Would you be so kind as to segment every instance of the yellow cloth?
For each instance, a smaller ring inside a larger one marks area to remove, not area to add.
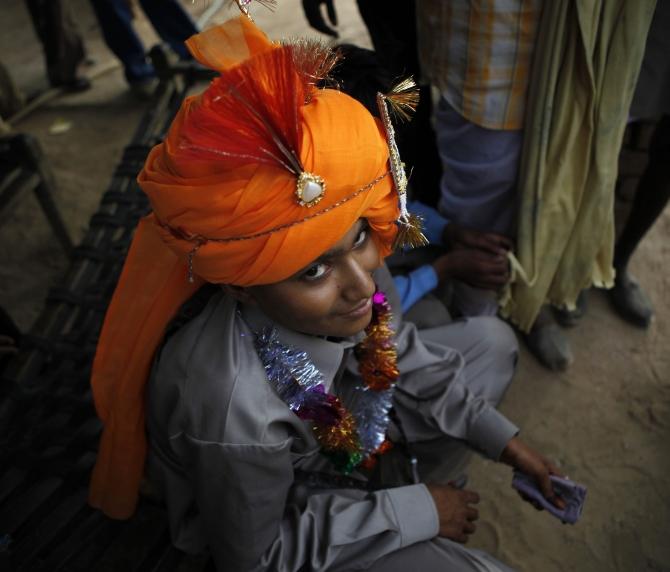
[[[501,313],[524,330],[530,329],[543,303],[573,307],[579,292],[588,286],[611,287],[614,276],[612,261],[614,240],[613,193],[617,175],[618,157],[628,112],[644,51],[645,41],[655,6],[655,0],[558,0],[544,3],[530,84],[519,180],[520,204],[516,255],[528,281],[516,280],[502,299]]]

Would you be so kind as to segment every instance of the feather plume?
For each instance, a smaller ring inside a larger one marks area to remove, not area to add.
[[[231,168],[254,162],[275,165],[297,175],[303,170],[299,158],[299,149],[302,137],[300,109],[305,100],[305,85],[296,71],[291,48],[280,47],[260,54],[225,72],[211,83],[192,110],[189,119],[184,128],[180,147],[191,153],[194,160],[205,154],[215,154],[224,168]]]
[[[400,82],[393,87],[390,92],[384,95],[385,98],[395,116],[402,121],[407,121],[411,120],[412,114],[415,112],[419,102],[419,90],[417,85],[413,78],[409,77]]]
[[[425,246],[430,243],[423,232],[423,220],[417,215],[409,213],[405,219],[400,218],[397,222],[398,226],[398,232],[394,241],[393,248],[400,251]]]
[[[318,83],[331,81],[331,72],[343,57],[340,52],[331,48],[322,42],[315,39],[299,38],[292,40],[286,44],[291,49],[296,70],[304,83],[307,96],[307,103],[311,98],[311,93]]]

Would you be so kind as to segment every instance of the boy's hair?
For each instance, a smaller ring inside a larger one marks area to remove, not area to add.
[[[339,86],[340,90],[362,103],[372,115],[379,118],[379,112],[376,100],[376,94],[380,92],[384,93],[390,90],[394,82],[393,75],[383,66],[375,51],[345,43],[336,47],[343,57],[333,71],[332,76]]]
[[[386,93],[402,78],[395,78],[392,74],[383,64],[375,51],[345,43],[335,47],[343,56],[331,73],[332,80],[336,81],[340,90],[363,104],[374,117],[381,118],[377,102],[377,92]],[[416,126],[411,122],[396,122],[395,127],[396,140],[402,158],[412,156],[411,142],[416,138],[411,135]],[[413,194],[413,183],[410,179],[408,191],[411,197]]]

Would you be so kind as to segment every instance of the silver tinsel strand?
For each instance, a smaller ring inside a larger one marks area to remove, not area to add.
[[[335,423],[338,419],[332,400],[325,392],[324,378],[322,374],[311,361],[308,354],[304,351],[286,346],[279,341],[276,329],[268,327],[259,333],[255,333],[254,345],[265,370],[269,382],[279,396],[299,418],[330,424]],[[345,404],[355,419],[363,457],[369,456],[385,441],[394,388],[383,391],[373,391],[363,386],[357,386]]]

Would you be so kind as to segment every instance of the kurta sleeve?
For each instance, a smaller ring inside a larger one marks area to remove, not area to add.
[[[439,343],[421,339],[420,333],[413,324],[405,322],[398,333],[399,367],[402,376],[395,393],[396,410],[410,441],[425,441],[443,435],[464,441],[493,460],[498,460],[504,448],[511,438],[518,433],[518,427],[496,410],[495,406],[477,392],[470,389],[473,379],[468,379],[464,357],[456,350]],[[493,373],[497,363],[491,362],[489,370]],[[496,356],[483,355],[481,359],[495,359]],[[486,383],[486,379],[479,379],[477,383]],[[486,372],[480,372],[478,376],[486,376]]]
[[[400,375],[394,397],[394,406],[409,442],[428,441],[445,435],[462,441],[494,460],[498,460],[504,448],[511,438],[519,432],[518,427],[497,411],[493,402],[487,399],[486,385],[495,385],[505,369],[509,371],[509,384],[516,359],[516,342],[507,350],[504,343],[492,348],[484,344],[477,346],[477,340],[489,337],[492,332],[478,331],[476,327],[463,330],[459,346],[473,346],[469,371],[462,353],[442,341],[447,338],[445,328],[454,328],[453,324],[428,330],[419,331],[414,324],[403,320],[401,303],[392,278],[386,266],[375,271],[375,279],[379,287],[386,293],[393,310]],[[502,331],[493,331],[494,336],[503,338]],[[349,368],[354,373],[357,367],[354,362]]]
[[[296,572],[300,570],[347,570],[367,566],[383,556],[408,545],[436,537],[438,530],[438,517],[431,497],[424,485],[414,485],[368,493],[356,490],[341,490],[309,495],[301,502],[292,502],[291,498],[294,477],[291,450],[291,439],[272,445],[238,445],[204,442],[188,436],[180,436],[174,444],[185,457],[203,533],[219,570]]]

